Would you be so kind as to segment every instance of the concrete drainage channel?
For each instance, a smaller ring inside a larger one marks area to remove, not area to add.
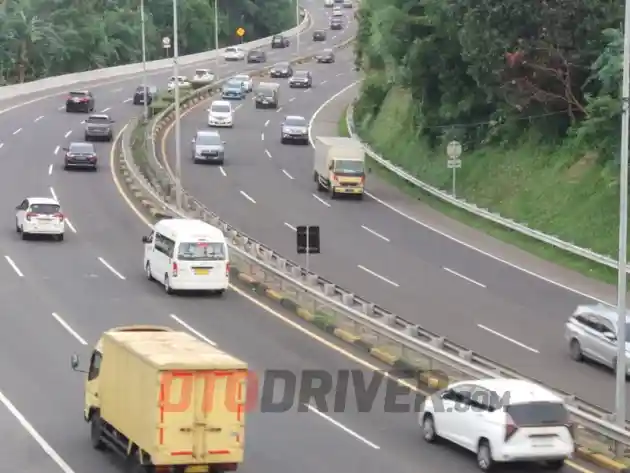
[[[231,255],[231,272],[233,281],[270,300],[272,305],[289,311],[301,319],[390,366],[405,384],[424,394],[429,394],[464,376],[438,365],[427,359],[418,359],[403,353],[365,332],[348,323],[335,307],[320,304],[309,294],[297,287],[280,281],[255,262],[255,258],[244,256],[234,250]],[[137,119],[130,122],[117,142],[114,152],[114,170],[128,195],[149,221],[154,222],[165,216],[177,216],[176,212],[172,206],[174,202],[174,186],[172,177],[157,160],[155,146],[157,136],[174,118],[173,108],[169,107],[148,124],[143,124]],[[596,433],[579,427],[576,431],[576,440],[580,446],[576,451],[576,457],[610,471],[630,473],[629,462],[611,459],[612,447],[607,439],[600,438]],[[223,223],[193,197],[185,193],[182,205],[188,217],[199,218],[221,227]],[[182,98],[182,109],[187,109],[202,101],[210,99],[220,88],[221,82],[201,88]],[[248,241],[226,225],[224,229],[234,245],[257,257],[259,250],[254,241]],[[299,64],[313,60],[313,55],[293,60],[292,64]],[[264,77],[269,69],[263,69],[250,74],[255,77]],[[337,47],[348,47],[352,39]]]

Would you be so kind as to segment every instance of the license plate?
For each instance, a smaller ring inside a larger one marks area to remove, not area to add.
[[[189,466],[185,468],[185,473],[205,473],[209,471],[209,469],[208,465],[192,465],[194,466]]]
[[[38,221],[41,222],[49,222],[53,220],[51,218],[47,218],[43,217],[44,218],[39,218]]]
[[[209,273],[209,269],[203,268],[198,268],[194,270],[196,276],[197,275],[208,275]]]

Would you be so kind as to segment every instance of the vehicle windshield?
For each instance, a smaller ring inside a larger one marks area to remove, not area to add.
[[[57,213],[60,211],[60,206],[55,204],[31,204],[30,209],[31,212],[39,214],[45,214],[49,215]]]
[[[364,173],[364,166],[362,161],[348,160],[334,160],[334,169],[335,173],[342,174],[355,175],[359,175]]]
[[[285,125],[290,126],[300,127],[304,127],[308,125],[305,119],[301,117],[288,117],[285,121]]]
[[[251,56],[262,55],[262,51],[256,50],[252,50],[247,53]]]
[[[329,49],[327,49],[323,51],[323,54],[326,55],[332,55],[333,53],[333,51]]]
[[[224,51],[229,52],[235,52],[237,51],[236,48],[230,47],[229,47]]]
[[[233,79],[239,81],[248,81],[249,79],[249,77],[245,75],[237,75],[236,77],[235,75]]]
[[[83,154],[94,153],[94,149],[92,144],[87,143],[74,143],[70,145],[69,150],[70,153],[76,153]]]
[[[225,260],[226,256],[225,246],[223,243],[209,242],[184,242],[179,245],[178,259],[184,261],[202,261]]]
[[[195,73],[197,75],[205,75],[211,73],[207,70],[196,70]]]
[[[275,68],[282,69],[287,69],[289,67],[289,63],[283,62],[284,63],[280,63],[276,64]]]
[[[308,78],[308,72],[306,71],[295,71],[293,77],[296,78]]]
[[[507,406],[506,411],[510,416],[515,424],[521,426],[568,425],[569,418],[567,410],[563,404],[555,402],[531,402],[524,404],[515,404]]]
[[[226,83],[226,87],[229,88],[239,88],[239,90],[242,86],[242,82],[241,81],[231,80],[230,81]]]
[[[199,135],[196,140],[196,144],[198,145],[207,146],[216,145],[220,145],[223,143],[222,142],[219,135],[217,134],[206,134],[202,135]]]
[[[230,111],[230,106],[222,104],[213,104],[211,107],[211,112],[216,113],[229,113]]]
[[[86,97],[87,95],[87,93],[83,92],[70,92],[70,94],[69,95],[73,97]]]
[[[101,123],[105,124],[106,123],[110,123],[110,118],[106,116],[90,116],[88,119],[88,123]]]

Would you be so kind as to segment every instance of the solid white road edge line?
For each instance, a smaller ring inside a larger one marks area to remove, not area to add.
[[[367,268],[362,265],[357,265],[359,269],[360,269],[383,281],[393,286],[398,287],[399,287],[399,284],[375,272]]]
[[[512,343],[533,353],[539,354],[539,351],[525,344],[507,336],[490,328],[486,326],[481,324],[476,324],[479,328],[492,334],[507,341]]]
[[[365,438],[339,422],[327,415],[321,412],[310,404],[303,404],[309,411],[326,420],[343,431],[361,442],[374,449],[379,450],[380,448],[379,446]]]
[[[331,205],[320,197],[315,194],[312,194],[313,197],[317,200],[324,205],[328,207],[331,207]]]
[[[290,229],[295,232],[296,231],[297,231],[296,227],[295,227],[292,225],[286,222],[284,222],[284,225],[288,227]]]
[[[112,266],[103,258],[99,256],[97,259],[108,269],[121,280],[125,280],[126,278]]]
[[[38,432],[24,416],[1,391],[0,393],[0,401],[33,439],[37,442],[42,449],[57,465],[64,473],[75,473],[74,471]]]
[[[217,347],[217,344],[192,327],[174,314],[169,314],[170,318],[196,336],[212,346]]]
[[[381,234],[367,227],[368,226],[361,225],[361,229],[362,228],[375,236],[387,242],[391,242],[389,241],[391,240]]]
[[[486,288],[486,285],[483,284],[451,269],[446,267],[443,267],[443,269],[451,274],[456,276],[466,281],[476,285],[483,288]]]
[[[7,255],[4,256],[5,259],[19,277],[24,277],[24,275],[20,270],[14,261]]]
[[[65,320],[60,317],[57,313],[53,312],[51,315],[62,327],[78,341],[83,345],[88,345],[88,343],[69,325]]]
[[[241,191],[243,190],[239,191],[242,196],[251,202],[251,203],[256,204],[256,202],[253,198],[243,191]]]
[[[544,276],[541,274],[518,265],[488,252],[471,244],[457,238],[410,215],[379,198],[365,190],[365,194],[380,204],[404,218],[458,244],[494,260],[559,288],[594,301],[602,303],[610,306],[615,303],[609,302]],[[315,146],[312,137],[312,125],[321,111],[332,102],[348,90],[360,83],[360,80],[354,82],[342,89],[327,100],[317,109],[311,117],[308,128],[309,140],[313,149]]]

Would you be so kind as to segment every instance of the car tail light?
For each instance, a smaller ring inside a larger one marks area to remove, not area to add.
[[[513,422],[513,420],[509,414],[507,416],[505,428],[505,439],[506,443],[518,430],[518,426]]]
[[[228,261],[226,264],[226,277],[229,277],[230,271],[230,264]]]
[[[37,215],[36,213],[32,212],[28,212],[25,217],[27,221],[30,221],[32,217],[36,217]]]
[[[83,102],[88,102],[89,100],[90,99],[83,97],[85,98],[81,98],[80,101]]]
[[[178,264],[175,262],[173,262],[172,265],[172,275],[173,277],[177,277],[178,275]]]
[[[61,212],[58,212],[53,215],[53,216],[57,218],[58,218],[62,223],[65,217],[64,216]]]

